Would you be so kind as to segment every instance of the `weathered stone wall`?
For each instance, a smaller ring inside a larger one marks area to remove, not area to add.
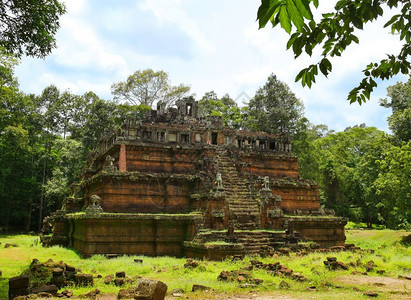
[[[268,176],[273,179],[280,179],[286,177],[296,180],[298,179],[298,169],[297,158],[292,156],[284,156],[276,154],[271,153],[257,152],[243,152],[240,157],[241,161],[244,165],[243,172],[263,177]]]
[[[86,184],[85,203],[87,207],[89,197],[94,194],[99,195],[101,199],[101,206],[105,212],[146,213],[186,213],[192,210],[190,195],[195,191],[197,184],[197,177],[189,175],[185,176],[169,175],[161,175],[157,176],[148,174],[130,173],[120,173],[116,174],[101,174],[95,177]]]
[[[103,215],[99,218],[75,217],[69,218],[70,226],[70,247],[77,249],[84,256],[90,256],[96,254],[137,254],[152,256],[159,256],[164,255],[179,256],[183,256],[183,241],[192,240],[196,233],[196,223],[200,217],[199,215],[141,215],[121,214]]]
[[[196,166],[197,161],[201,158],[201,153],[198,149],[184,148],[175,149],[174,147],[169,146],[145,147],[129,145],[126,148],[127,171],[133,171],[155,173],[189,174],[195,174],[197,169]]]
[[[343,218],[333,217],[289,217],[285,219],[288,223],[290,228],[301,233],[301,235],[319,244],[323,247],[329,247],[333,246],[344,245],[346,239],[344,226],[347,224],[347,220]]]
[[[320,207],[320,197],[318,187],[316,184],[310,184],[298,181],[286,183],[286,182],[277,181],[272,184],[272,189],[274,194],[280,195],[282,200],[280,205],[285,213],[289,213],[293,212],[297,210],[318,210]]]

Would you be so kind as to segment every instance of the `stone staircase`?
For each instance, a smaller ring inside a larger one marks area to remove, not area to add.
[[[237,169],[234,162],[230,157],[226,149],[222,148],[216,148],[216,159],[218,166],[218,171],[222,174],[223,185],[229,210],[229,220],[231,224],[233,224],[235,229],[242,229],[247,230],[258,229],[260,226],[260,213],[258,203],[252,196],[247,187],[247,183],[245,179],[239,176]]]
[[[270,247],[274,249],[278,249],[283,247],[287,247],[292,244],[297,245],[297,237],[291,237],[286,235],[285,231],[254,230],[235,230],[232,236],[228,236],[226,231],[209,231],[203,231],[198,233],[193,242],[202,244],[203,243],[210,243],[218,241],[225,241],[243,245],[245,253],[250,254],[260,254],[265,251],[267,251]]]

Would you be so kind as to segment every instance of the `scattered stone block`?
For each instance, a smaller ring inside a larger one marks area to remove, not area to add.
[[[93,286],[93,275],[91,274],[84,274],[80,273],[75,275],[75,285],[78,286]]]
[[[114,280],[114,275],[110,274],[110,275],[105,276],[104,281],[105,284],[109,284],[113,282]]]
[[[280,282],[279,287],[281,289],[290,289],[290,285],[286,282],[284,280]]]
[[[192,292],[201,291],[207,291],[212,290],[211,288],[203,285],[194,284],[192,287]]]
[[[135,264],[136,263],[138,263],[142,264],[143,262],[143,260],[141,259],[134,259]]]
[[[137,299],[164,300],[167,290],[167,285],[161,281],[149,279],[139,279],[137,283],[137,287],[129,289],[121,289],[118,294],[118,299]]]
[[[89,299],[95,299],[98,294],[100,294],[100,290],[99,289],[95,289],[91,291],[90,291],[83,295]]]
[[[219,275],[217,279],[223,281],[238,281],[242,282],[247,281],[250,279],[250,272],[243,270],[235,270],[233,271],[222,271]]]
[[[125,283],[125,278],[115,278],[114,280],[114,284],[117,286],[123,286]]]
[[[243,270],[252,271],[254,267],[254,266],[250,264],[250,265],[242,267],[241,269]]]
[[[54,268],[53,271],[52,276],[53,274],[53,278],[54,277],[62,276],[64,271],[63,269],[59,268]]]
[[[18,296],[25,296],[29,294],[29,276],[17,276],[19,277],[14,277],[9,279],[9,299],[13,299]]]
[[[41,299],[48,298],[52,298],[54,296],[58,296],[56,295],[58,294],[54,295],[50,293],[45,292],[41,292],[37,294],[36,295],[34,299],[38,298]],[[29,294],[29,296],[27,296],[30,297],[31,298],[28,298],[25,299],[30,299],[32,298],[30,296]]]
[[[377,297],[378,295],[378,293],[370,291],[366,292],[365,291],[364,295],[370,297]]]
[[[328,267],[329,269],[334,270],[340,269],[347,270],[348,270],[348,266],[342,262],[341,261],[337,261],[337,258],[335,257],[327,257],[327,261],[324,261],[324,265]]]
[[[188,258],[186,261],[186,263],[184,265],[185,268],[195,268],[199,266],[199,262],[192,259],[193,258]]]
[[[263,265],[263,263],[261,261],[257,260],[252,260],[250,261],[251,265],[258,267]]]
[[[321,247],[321,245],[317,243],[312,243],[308,246],[312,249],[320,249]]]
[[[348,270],[348,266],[343,263],[344,262],[338,261],[337,260],[338,268],[345,270]]]
[[[125,271],[119,271],[121,272],[116,272],[116,278],[125,278]]]
[[[234,262],[238,261],[242,261],[244,257],[243,255],[234,255],[233,258],[232,262],[233,261]]]
[[[76,270],[74,269],[76,268],[70,265],[66,265],[66,271],[69,272],[75,272]]]
[[[53,296],[57,296],[58,289],[56,285],[45,285],[37,288],[33,288],[31,291],[31,295],[32,294],[49,293],[50,294]]]
[[[366,268],[366,272],[370,272],[374,270],[374,266],[372,265],[368,264],[364,267]]]
[[[176,294],[180,295],[184,294],[184,290],[180,288],[177,288],[172,290],[171,289],[170,294],[174,296]]]

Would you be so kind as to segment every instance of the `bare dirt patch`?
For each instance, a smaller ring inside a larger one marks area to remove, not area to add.
[[[365,289],[379,293],[387,294],[391,294],[395,299],[410,299],[411,291],[411,280],[397,278],[393,278],[384,276],[367,276],[347,275],[345,276],[341,276],[334,279],[334,282],[338,284],[343,284],[349,286]]]

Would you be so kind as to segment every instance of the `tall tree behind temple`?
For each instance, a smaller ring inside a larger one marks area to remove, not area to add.
[[[175,101],[189,94],[190,87],[182,84],[175,86],[170,85],[167,72],[161,71],[154,71],[151,69],[146,69],[144,70],[138,70],[131,75],[123,82],[114,83],[111,88],[115,100],[120,100],[125,101],[129,104],[134,105],[140,105],[142,104],[151,107],[161,100],[168,107],[173,105]]]
[[[218,116],[222,117],[225,126],[233,128],[238,129],[242,128],[243,124],[243,118],[242,109],[238,107],[237,103],[226,93],[222,98],[218,98],[217,94],[213,91],[207,92],[205,94],[199,102],[198,107],[199,111],[198,113],[200,117],[214,116]]]
[[[12,56],[5,54],[0,48],[0,204],[2,208],[0,211],[0,226],[7,231],[9,227],[19,225],[21,229],[25,229],[30,228],[32,210],[37,203],[40,190],[38,174],[38,149],[36,141],[38,133],[39,126],[36,125],[36,114],[34,98],[23,94],[19,91],[17,79],[15,78],[13,69],[17,62]]]
[[[246,122],[246,128],[257,131],[265,131],[271,133],[285,133],[295,134],[297,122],[302,116],[304,107],[302,103],[289,88],[288,85],[282,82],[272,73],[268,78],[266,84],[257,91],[255,96],[248,102],[247,111],[248,116]]]
[[[380,104],[385,107],[392,109],[392,115],[388,117],[389,126],[394,135],[400,142],[402,141],[407,142],[411,140],[411,76],[406,83],[399,82],[396,84],[387,88],[387,96],[391,99],[381,99]]]
[[[329,133],[327,125],[317,125],[311,124],[307,118],[304,117],[297,121],[296,127],[296,131],[292,138],[292,145],[293,153],[298,156],[298,162],[299,172],[300,176],[304,179],[311,179],[318,183],[320,179],[319,166],[319,154],[316,148],[315,144],[317,140],[325,137]]]

